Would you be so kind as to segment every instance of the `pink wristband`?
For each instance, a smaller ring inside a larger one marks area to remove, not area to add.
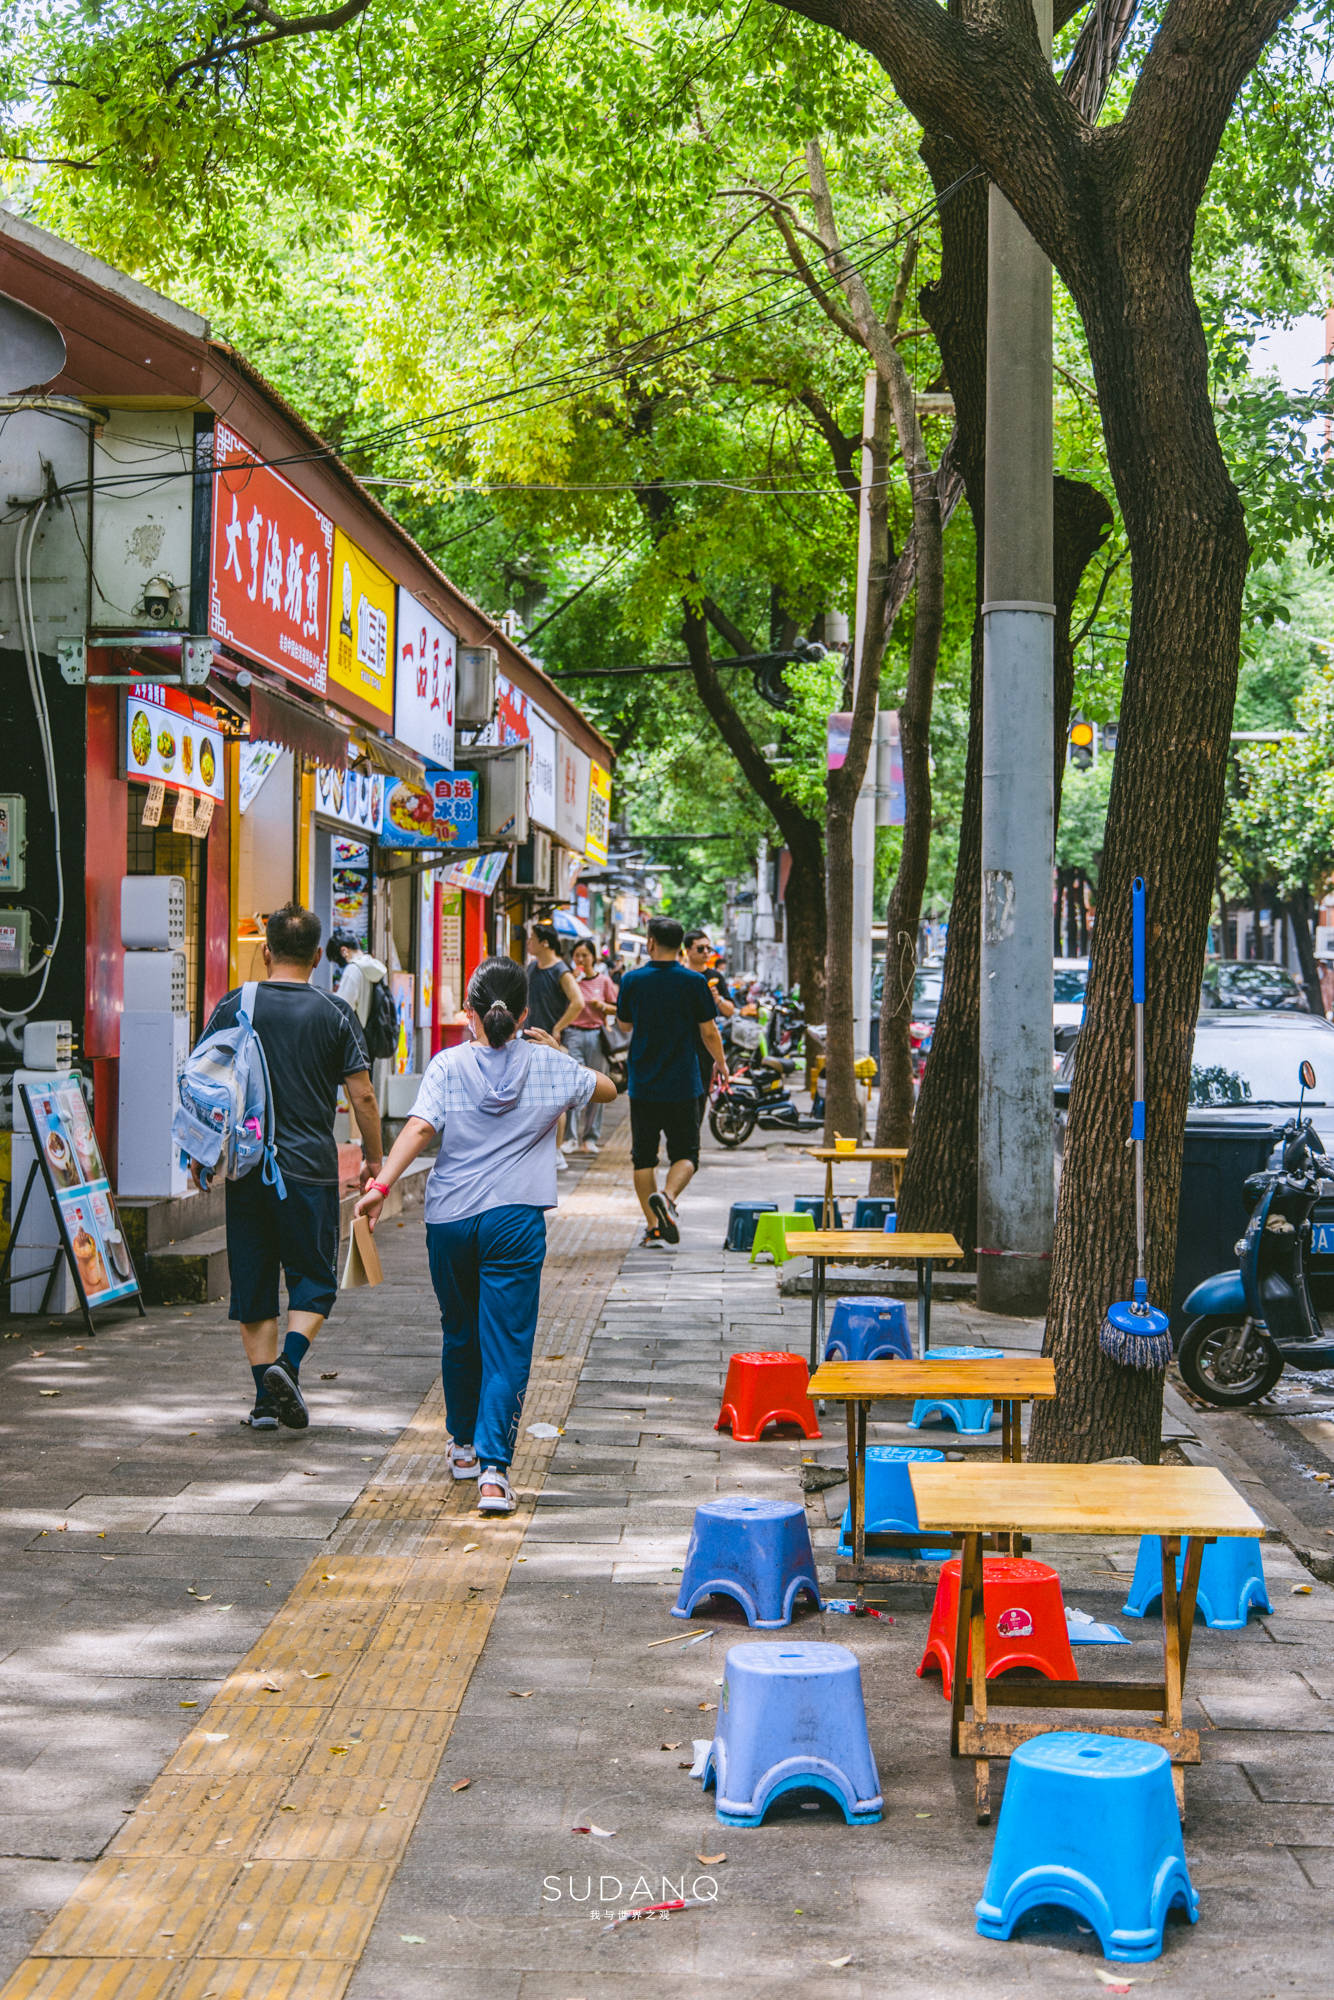
[[[374,1191],[379,1192],[383,1197],[387,1197],[390,1188],[385,1184],[379,1181],[372,1181],[367,1184],[367,1192]]]

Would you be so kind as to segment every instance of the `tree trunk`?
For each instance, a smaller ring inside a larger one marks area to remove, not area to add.
[[[835,1135],[861,1136],[865,1114],[854,1071],[855,1054],[852,949],[855,916],[853,878],[853,822],[875,735],[882,661],[886,640],[886,617],[891,591],[891,559],[888,488],[890,421],[883,385],[877,401],[871,453],[871,484],[868,502],[869,577],[864,613],[865,629],[857,635],[858,663],[849,740],[844,764],[828,776],[826,827],[826,882],[827,922],[825,1040],[825,1144],[832,1144]]]
[[[1242,508],[1216,444],[1209,401],[1207,349],[1189,282],[1189,239],[1171,259],[1134,210],[1106,216],[1107,233],[1124,232],[1096,299],[1082,301],[1112,464],[1134,559],[1134,589],[1116,761],[1109,805],[1088,1001],[1070,1103],[1045,1348],[1056,1360],[1057,1398],[1034,1408],[1033,1456],[1076,1462],[1126,1454],[1155,1463],[1160,1450],[1162,1376],[1120,1367],[1101,1354],[1097,1334],[1109,1301],[1130,1297],[1134,1268],[1133,1159],[1130,1147],[1108,1142],[1108,1133],[1130,1132],[1132,1085],[1130,887],[1137,872],[1147,884],[1147,1181],[1149,1297],[1166,1307],[1172,1294],[1182,1136],[1208,913],[1212,898],[1238,662],[1242,596],[1248,553]]]
[[[771,814],[793,859],[787,891],[789,970],[794,983],[800,983],[808,1020],[820,1020],[824,1002],[825,908],[823,844],[819,824],[784,793],[724,687],[713,663],[705,615],[687,601],[683,606],[682,633],[696,688],[706,709],[752,790]]]

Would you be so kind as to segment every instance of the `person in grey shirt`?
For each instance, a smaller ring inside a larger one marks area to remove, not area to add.
[[[425,1190],[425,1217],[430,1268],[442,1321],[442,1376],[451,1441],[447,1453],[454,1479],[478,1479],[478,1511],[508,1515],[516,1504],[508,1477],[532,1355],[546,1242],[545,1210],[556,1205],[556,1126],[562,1114],[616,1095],[612,1080],[576,1064],[543,1029],[526,1029],[527,987],[524,970],[510,958],[484,959],[469,983],[465,1006],[475,1042],[437,1054],[425,1072],[416,1102],[377,1179],[369,1184],[356,1210],[375,1226],[387,1190],[414,1159],[439,1138],[439,1151]]]

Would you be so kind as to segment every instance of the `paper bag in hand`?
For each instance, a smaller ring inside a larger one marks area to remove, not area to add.
[[[379,1285],[383,1280],[382,1266],[368,1219],[359,1215],[354,1220],[341,1282],[342,1289],[352,1289]]]

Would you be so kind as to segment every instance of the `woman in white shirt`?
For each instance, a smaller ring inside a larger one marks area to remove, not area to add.
[[[449,1461],[454,1479],[477,1479],[480,1513],[511,1514],[516,1503],[508,1477],[532,1355],[546,1242],[545,1210],[556,1205],[556,1127],[561,1114],[616,1095],[612,1080],[577,1065],[543,1030],[520,1032],[528,1010],[525,970],[507,957],[483,960],[470,981],[464,1006],[475,1041],[433,1057],[406,1125],[356,1209],[375,1225],[386,1193],[407,1166],[439,1137],[439,1150],[425,1193],[425,1219],[432,1281],[441,1310],[443,1383],[450,1436]]]

